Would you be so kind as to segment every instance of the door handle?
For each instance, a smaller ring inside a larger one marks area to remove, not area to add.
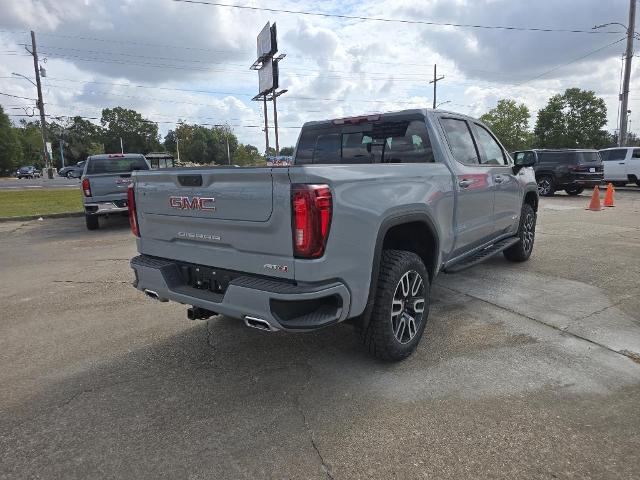
[[[625,162],[619,162],[619,165],[625,165]]]
[[[462,188],[467,188],[474,183],[472,179],[463,179],[459,181],[459,186]]]
[[[503,182],[503,177],[499,175],[496,175],[494,178],[495,183],[497,183],[498,184]]]

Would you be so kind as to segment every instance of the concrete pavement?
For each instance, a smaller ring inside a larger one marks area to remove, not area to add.
[[[511,264],[498,257],[465,272],[440,276],[434,287],[430,322],[416,354],[401,364],[383,364],[368,357],[349,325],[307,334],[271,334],[248,329],[236,320],[218,317],[205,322],[187,321],[185,305],[155,303],[132,288],[128,261],[136,252],[125,218],[113,218],[97,232],[86,232],[81,218],[0,224],[0,478],[350,478],[629,478],[640,477],[640,365],[633,356],[640,352],[640,222],[640,194],[619,192],[617,207],[601,212],[584,212],[588,196],[542,199],[534,256],[526,264]]]

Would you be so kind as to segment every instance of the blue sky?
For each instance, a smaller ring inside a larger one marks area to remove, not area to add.
[[[0,91],[33,98],[33,87],[26,81],[11,76],[12,71],[32,76],[34,67],[21,44],[28,42],[30,28],[36,30],[42,56],[46,60],[45,100],[50,114],[99,117],[101,108],[119,105],[134,108],[158,123],[163,134],[181,120],[199,123],[229,123],[241,141],[264,148],[261,106],[250,100],[257,90],[257,74],[247,69],[255,57],[255,35],[268,20],[278,24],[280,51],[288,55],[281,64],[281,86],[290,91],[280,99],[281,145],[293,145],[303,121],[432,105],[432,89],[428,83],[435,62],[445,79],[439,83],[438,101],[449,101],[446,108],[477,116],[494,106],[499,98],[512,98],[528,104],[534,116],[551,95],[573,86],[595,90],[608,104],[610,129],[615,128],[621,56],[625,42],[607,46],[623,37],[619,26],[606,29],[615,33],[524,32],[330,18],[177,3],[169,0],[0,0]],[[327,1],[236,1],[238,5],[437,22],[589,30],[594,24],[609,21],[626,22],[626,0],[541,0],[533,2],[523,0]],[[10,113],[21,114],[30,101],[0,97],[0,102]],[[631,109],[640,108],[640,96],[632,95]]]

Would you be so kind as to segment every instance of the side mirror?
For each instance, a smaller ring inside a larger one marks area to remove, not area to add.
[[[524,157],[514,159],[514,164],[513,169],[515,174],[523,168],[529,167],[533,167],[535,164],[535,160],[536,159],[531,156],[522,156]]]

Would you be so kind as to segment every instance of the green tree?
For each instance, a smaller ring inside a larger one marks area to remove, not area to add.
[[[2,106],[0,106],[0,174],[5,175],[12,174],[22,161],[22,151],[20,142],[17,134],[11,123],[9,118],[4,112]]]
[[[104,129],[103,138],[103,142],[106,153],[120,153],[120,139],[122,139],[125,151],[131,153],[148,153],[155,150],[158,150],[160,145],[157,124],[143,118],[141,114],[133,110],[120,107],[103,109],[101,119],[101,124]]]
[[[22,151],[23,164],[34,165],[41,168],[44,167],[42,140],[42,136],[39,121],[28,122],[25,120],[21,120],[19,127],[15,129],[18,136]]]
[[[294,152],[295,147],[291,146],[287,147],[284,147],[280,149],[280,155],[285,156],[292,156]]]
[[[232,164],[235,163],[235,156],[240,145],[237,138],[231,129],[226,126],[215,126],[210,128],[200,125],[180,123],[175,130],[170,130],[164,139],[164,146],[168,151],[176,153],[179,144],[181,162],[187,162],[199,164],[212,164],[225,165],[229,163],[228,152]]]
[[[52,147],[58,166],[61,166],[60,157],[60,143],[62,142],[64,149],[65,165],[70,165],[86,159],[89,155],[104,152],[104,148],[101,143],[103,135],[103,131],[100,126],[78,116],[77,116],[64,123],[57,123],[53,122],[48,125],[49,136],[52,140]],[[100,148],[95,148],[96,143]]]
[[[257,147],[247,144],[248,145],[240,144],[233,158],[233,164],[241,166],[266,166],[266,160],[264,156],[259,152]]]
[[[596,97],[595,92],[576,88],[570,88],[563,93],[551,97],[547,105],[539,111],[534,132],[537,146],[544,148],[602,148],[610,143],[610,135],[603,129],[606,124],[607,111],[605,102],[602,98]]]
[[[503,144],[507,150],[512,151],[531,147],[532,137],[529,127],[530,113],[528,107],[523,104],[518,104],[513,100],[503,99],[498,101],[497,106],[479,118],[489,127]]]

